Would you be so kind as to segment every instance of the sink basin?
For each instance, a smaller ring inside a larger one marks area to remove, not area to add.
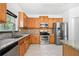
[[[18,35],[17,37],[16,35],[11,38],[19,38],[23,36]]]

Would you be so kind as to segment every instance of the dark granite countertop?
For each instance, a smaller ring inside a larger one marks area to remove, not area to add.
[[[6,47],[7,46],[11,45],[11,44],[16,42],[29,35],[31,34],[22,34],[22,37],[18,38],[11,38],[1,39],[0,42],[0,50]]]

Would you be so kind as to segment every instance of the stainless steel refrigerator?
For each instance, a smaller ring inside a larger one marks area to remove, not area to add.
[[[68,40],[68,23],[64,22],[55,22],[57,23],[53,23],[53,31],[52,31],[54,34],[55,41],[54,39],[55,42],[54,43],[58,45],[62,44],[60,42],[60,40]]]

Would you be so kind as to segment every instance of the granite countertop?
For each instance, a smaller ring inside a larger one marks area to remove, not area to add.
[[[79,40],[61,40],[61,42],[70,46],[73,48],[74,48],[79,51]]]
[[[29,35],[31,34],[22,34],[22,37],[18,38],[11,38],[1,39],[0,42],[0,50],[10,45],[11,45],[11,44],[16,42]]]

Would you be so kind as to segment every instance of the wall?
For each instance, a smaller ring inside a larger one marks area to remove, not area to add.
[[[79,17],[75,17],[73,18],[74,24],[74,40],[79,40]]]
[[[79,15],[79,7],[74,7],[76,8],[73,8],[69,10],[68,10],[64,13],[62,14],[65,20],[65,22],[68,22],[68,29],[69,33],[68,31],[69,39],[70,40],[74,40],[79,38],[78,34],[79,36],[78,32],[79,28],[78,25],[79,19],[78,21],[79,17],[78,19]],[[76,19],[76,17],[77,17],[77,18]]]

